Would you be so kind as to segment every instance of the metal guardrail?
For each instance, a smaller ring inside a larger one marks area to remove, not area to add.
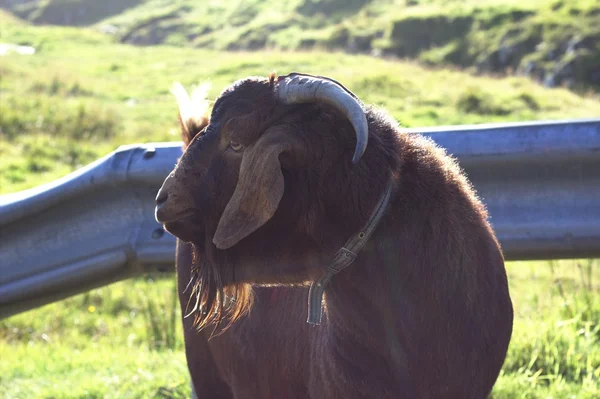
[[[162,182],[181,154],[181,143],[159,143],[122,147],[105,157],[57,181],[29,190],[0,197],[0,318],[8,316],[103,285],[154,270],[173,271],[175,241],[154,219],[154,198]],[[546,259],[600,257],[600,119],[566,121],[445,127],[408,130],[426,134],[458,158],[490,212],[491,220],[507,259]]]

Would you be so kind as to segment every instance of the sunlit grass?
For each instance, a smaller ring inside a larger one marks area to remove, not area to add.
[[[600,115],[600,101],[596,95],[582,96],[563,89],[545,89],[527,79],[517,77],[502,79],[475,77],[463,72],[447,70],[428,70],[413,63],[388,61],[365,56],[354,56],[341,53],[264,51],[228,53],[166,46],[138,47],[114,44],[109,37],[84,29],[52,27],[34,27],[21,23],[12,23],[8,17],[2,32],[2,41],[33,45],[38,50],[34,56],[8,55],[0,58],[0,193],[24,189],[61,176],[115,149],[118,145],[139,142],[178,140],[175,101],[169,90],[174,80],[189,86],[208,80],[212,83],[211,98],[235,80],[251,75],[266,76],[271,70],[283,74],[295,71],[331,76],[342,82],[366,102],[384,107],[406,127],[513,121],[591,117]]]
[[[338,79],[367,102],[383,106],[406,127],[508,121],[592,117],[600,115],[600,101],[595,95],[581,96],[562,89],[546,90],[524,78],[492,79],[449,70],[427,70],[415,64],[324,52],[293,53],[276,51],[227,53],[165,46],[144,48],[113,44],[108,37],[88,30],[30,26],[16,22],[0,12],[2,41],[34,45],[38,51],[34,56],[0,56],[0,193],[12,192],[53,180],[115,149],[117,145],[179,139],[176,129],[176,105],[168,89],[175,80],[189,86],[209,79],[213,84],[210,94],[213,98],[230,82],[249,75],[266,76],[272,69],[282,74],[294,71],[322,74]],[[121,282],[0,321],[0,396],[10,398],[189,397],[189,387],[173,275]],[[515,329],[505,368],[494,391],[494,398],[600,398],[600,327],[599,262],[564,261],[556,262],[518,262],[507,265],[516,314]]]
[[[218,50],[246,50],[269,49],[285,50],[320,49],[391,55],[415,60],[428,65],[452,65],[475,70],[512,74],[535,62],[536,71],[530,74],[538,79],[543,79],[576,58],[573,82],[562,81],[583,92],[593,85],[599,91],[593,68],[599,61],[597,48],[587,44],[585,49],[565,51],[574,37],[593,44],[600,33],[598,21],[600,6],[595,0],[537,0],[531,1],[497,0],[250,0],[229,2],[185,0],[172,1],[156,0],[107,0],[100,2],[92,0],[46,0],[48,1],[10,2],[4,6],[23,18],[39,24],[83,25],[99,31],[110,30],[113,40],[145,45],[162,44]],[[510,62],[497,62],[500,51],[511,56]]]
[[[96,397],[118,398],[131,397],[183,397],[190,394],[178,308],[174,303],[174,278],[168,275],[159,278],[124,281],[0,321],[0,396],[14,398],[54,397],[59,398]],[[515,312],[515,329],[505,366],[494,391],[493,398],[561,398],[596,399],[600,393],[600,286],[592,281],[592,287],[580,272],[589,270],[593,279],[598,279],[600,261],[576,261],[540,262],[510,262],[507,266]]]

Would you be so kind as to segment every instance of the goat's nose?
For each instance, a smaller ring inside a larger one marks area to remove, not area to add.
[[[167,190],[165,190],[161,189],[158,193],[156,199],[156,203],[158,206],[162,205],[166,202],[168,198],[168,194]]]

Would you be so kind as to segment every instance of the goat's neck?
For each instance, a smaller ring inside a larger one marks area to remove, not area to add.
[[[374,370],[379,370],[377,380],[369,382],[383,388],[400,383],[406,387],[410,387],[409,376],[407,368],[406,337],[402,336],[402,330],[399,326],[398,313],[402,314],[408,302],[401,298],[402,294],[397,292],[398,286],[394,273],[389,271],[398,268],[393,260],[385,259],[384,251],[379,252],[375,249],[376,243],[367,245],[354,263],[331,280],[325,294],[325,311],[321,327],[327,344],[322,347],[326,353],[322,353],[328,364],[341,373],[351,369],[360,375],[367,375]],[[352,385],[352,374],[341,380]],[[382,365],[389,365],[383,369]]]
[[[386,320],[393,323],[386,315],[386,310],[392,310],[394,306],[391,300],[391,291],[396,288],[393,281],[395,277],[388,274],[387,262],[379,252],[374,249],[376,244],[370,242],[359,255],[356,261],[340,273],[333,276],[325,293],[325,301],[327,328],[335,332],[339,331],[346,336],[355,334],[364,339],[363,335],[373,335],[375,329],[385,328]]]

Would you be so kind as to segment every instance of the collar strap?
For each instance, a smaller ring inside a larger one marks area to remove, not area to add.
[[[393,187],[393,183],[391,180],[386,190],[378,205],[373,212],[367,223],[361,231],[348,239],[344,245],[334,256],[331,262],[326,265],[326,271],[322,277],[312,283],[309,290],[308,305],[308,317],[307,322],[311,324],[317,325],[321,323],[322,313],[323,310],[322,303],[323,294],[326,286],[332,277],[353,263],[373,232],[378,225],[386,209],[390,199]]]

